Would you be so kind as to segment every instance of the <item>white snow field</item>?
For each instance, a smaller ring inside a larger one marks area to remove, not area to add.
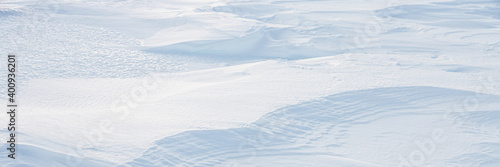
[[[8,142],[2,142],[0,166],[12,167],[113,166],[218,166],[225,167],[248,166],[318,166],[359,167],[369,166],[500,167],[500,0],[388,0],[384,1],[366,0],[268,0],[171,0],[93,0],[89,1],[63,0],[34,1],[30,0],[0,0],[0,53],[5,56],[13,53],[17,55],[18,105],[16,135],[16,160],[9,158]],[[0,113],[1,139],[9,140],[8,124],[10,116]],[[7,87],[0,89],[2,104],[7,104]],[[6,79],[0,79],[1,85],[7,85]],[[0,66],[6,69],[7,58]],[[7,70],[2,70],[2,76],[6,76]]]

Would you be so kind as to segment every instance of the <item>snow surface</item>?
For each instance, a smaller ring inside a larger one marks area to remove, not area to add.
[[[333,0],[329,1],[189,0],[158,1],[104,0],[79,1],[59,0],[40,1],[0,0],[0,54],[16,53],[18,57],[19,104],[16,160],[7,159],[7,143],[2,144],[0,164],[4,166],[493,166],[500,166],[500,12],[500,2],[496,0],[435,0],[407,1]],[[0,131],[6,141],[9,133],[5,126]],[[1,113],[0,119],[6,126],[9,116]]]

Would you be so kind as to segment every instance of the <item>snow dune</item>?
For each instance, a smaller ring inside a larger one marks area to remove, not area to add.
[[[283,166],[330,166],[334,164],[338,166],[395,166],[402,165],[427,166],[499,166],[500,150],[494,149],[500,145],[500,102],[500,96],[490,95],[457,90],[431,87],[390,87],[366,90],[352,91],[330,95],[320,99],[293,105],[270,112],[255,122],[244,127],[224,130],[206,130],[185,132],[159,140],[140,157],[122,166]],[[479,103],[472,106],[463,103],[463,100],[477,97]]]
[[[19,55],[19,110],[19,157],[15,162],[4,157],[0,159],[2,166],[330,166],[483,166],[499,166],[500,113],[500,27],[499,2],[495,0],[461,0],[385,1],[348,0],[316,1],[247,1],[205,0],[201,1],[117,0],[69,1],[0,0],[0,43],[0,51],[4,55],[14,52]],[[2,128],[0,136],[8,136],[7,130]],[[0,122],[6,122],[8,118],[1,114]],[[103,123],[113,127],[103,129]],[[2,156],[8,152],[1,149]]]

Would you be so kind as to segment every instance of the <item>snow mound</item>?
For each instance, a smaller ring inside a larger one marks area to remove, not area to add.
[[[65,154],[56,152],[46,149],[30,145],[22,144],[16,144],[16,160],[12,161],[10,158],[0,159],[0,163],[2,164],[2,167],[24,167],[43,166],[47,166],[56,167],[72,165],[91,166],[107,166],[114,165],[110,163],[87,158],[81,158],[70,155]],[[0,153],[3,155],[8,155],[9,151],[5,149],[1,149]],[[4,148],[8,148],[7,144],[3,144],[2,147]]]
[[[189,131],[159,140],[140,157],[122,166],[294,166],[328,166],[333,163],[339,166],[390,166],[405,165],[455,166],[459,165],[472,166],[484,165],[489,166],[499,165],[500,149],[496,149],[500,144],[500,127],[499,96],[475,93],[466,91],[432,87],[389,87],[334,94],[320,99],[286,107],[267,114],[257,121],[245,127],[232,129]]]

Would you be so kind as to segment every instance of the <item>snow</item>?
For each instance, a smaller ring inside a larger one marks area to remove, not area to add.
[[[488,122],[474,122],[488,118],[499,120],[497,111],[489,111],[478,107],[473,111],[451,111],[446,108],[451,105],[456,105],[456,100],[476,95],[484,106],[498,107],[499,97],[463,91],[430,87],[391,87],[357,91],[352,91],[331,95],[320,99],[289,106],[269,113],[250,125],[240,128],[220,130],[190,131],[159,140],[139,158],[128,164],[135,166],[148,166],[159,162],[168,166],[214,166],[227,163],[254,166],[302,166],[326,166],[331,163],[341,166],[397,166],[400,162],[395,157],[402,156],[406,158],[415,150],[425,153],[422,161],[418,160],[410,161],[413,165],[443,166],[447,160],[456,165],[477,166],[477,157],[487,155],[480,162],[493,161],[499,157],[489,155],[499,153],[493,150],[489,154],[481,153],[498,138],[498,133],[478,132],[487,129],[496,130],[492,120]],[[462,122],[453,116],[454,112],[463,112],[463,118],[475,118]],[[478,153],[477,156],[465,156],[460,154],[464,152]],[[452,162],[458,157],[464,158],[456,162]],[[473,127],[480,126],[482,130]],[[455,150],[448,152],[442,150]]]
[[[345,0],[325,1],[227,1],[223,0],[185,1],[130,1],[126,0],[88,1],[34,1],[0,0],[0,49],[2,54],[17,53],[19,65],[18,79],[19,123],[16,161],[6,157],[8,150],[2,149],[0,162],[5,166],[330,166],[448,166],[500,166],[500,74],[500,16],[497,12],[500,6],[496,0],[471,1],[466,0],[385,1]],[[7,127],[1,127],[0,136],[8,137]],[[6,123],[9,115],[1,114],[0,121]]]

